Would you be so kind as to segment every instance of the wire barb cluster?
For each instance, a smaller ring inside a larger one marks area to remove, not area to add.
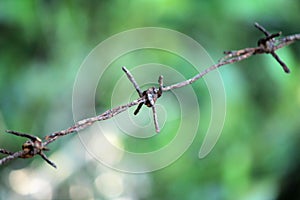
[[[152,108],[154,123],[156,132],[160,132],[155,104],[157,99],[161,97],[162,93],[171,90],[191,84],[204,76],[210,72],[224,65],[230,64],[241,61],[257,54],[271,54],[282,67],[285,72],[289,73],[290,71],[286,64],[278,56],[275,51],[283,47],[291,44],[300,39],[300,34],[296,34],[277,39],[275,39],[281,35],[281,32],[273,34],[269,33],[266,29],[257,23],[255,23],[254,26],[264,33],[265,37],[258,40],[258,47],[245,48],[240,50],[226,51],[224,52],[225,56],[219,60],[219,62],[213,65],[191,78],[187,80],[168,86],[163,86],[163,76],[159,76],[158,82],[159,88],[151,87],[144,91],[142,91],[129,70],[124,67],[122,69],[136,90],[139,96],[139,98],[133,101],[109,110],[97,116],[81,120],[76,123],[72,126],[64,130],[52,133],[46,136],[43,140],[36,136],[9,130],[5,132],[18,136],[30,139],[22,145],[22,151],[12,152],[5,149],[0,149],[0,153],[8,155],[0,160],[0,165],[2,165],[17,158],[31,158],[39,154],[47,163],[56,168],[56,165],[48,159],[44,152],[49,150],[46,146],[55,141],[59,138],[66,135],[77,132],[86,128],[98,121],[101,121],[109,119],[133,106],[138,105],[133,115],[137,115],[143,105]]]
[[[126,74],[128,78],[131,82],[138,93],[140,98],[142,98],[146,101],[140,103],[137,108],[134,112],[134,115],[137,115],[139,112],[142,106],[145,105],[152,108],[153,117],[156,133],[160,132],[159,123],[158,124],[157,114],[156,110],[155,103],[160,96],[161,98],[162,93],[163,83],[163,76],[159,76],[158,82],[159,84],[159,88],[151,87],[146,90],[142,92],[139,86],[135,80],[133,76],[128,69],[124,66],[123,65],[122,69]]]
[[[279,57],[275,52],[278,49],[282,47],[290,44],[295,41],[300,39],[300,34],[296,34],[292,36],[288,36],[284,38],[278,40],[274,39],[282,34],[281,32],[271,34],[263,27],[260,24],[256,23],[253,25],[258,29],[265,34],[265,37],[258,40],[257,44],[258,46],[257,47],[241,49],[242,50],[229,51],[225,51],[226,56],[221,59],[220,62],[230,63],[242,60],[256,54],[271,54],[275,59],[282,67],[283,69],[286,73],[290,73],[290,69],[287,66]]]
[[[0,149],[0,152],[4,154],[6,154],[10,155],[0,160],[0,165],[1,165],[7,162],[16,158],[31,158],[35,156],[35,155],[39,155],[49,164],[55,168],[57,168],[55,164],[47,158],[43,151],[49,151],[49,149],[43,144],[41,139],[36,136],[25,133],[16,132],[16,131],[7,130],[6,132],[17,136],[28,138],[29,140],[26,141],[22,146],[22,151],[19,151],[14,153],[4,149]]]

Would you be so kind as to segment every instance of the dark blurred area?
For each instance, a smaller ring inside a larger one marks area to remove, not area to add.
[[[198,152],[211,116],[203,108],[197,136],[188,150],[173,164],[156,172],[141,174],[127,174],[109,168],[92,159],[85,150],[76,136],[67,136],[50,145],[49,158],[55,161],[59,168],[55,171],[38,157],[33,159],[18,159],[0,167],[0,199],[113,199],[117,200],[156,199],[184,199],[188,200],[205,199],[243,199],[247,200],[300,199],[300,162],[299,158],[300,146],[300,80],[300,41],[290,46],[278,50],[278,54],[291,69],[291,74],[285,74],[278,63],[269,55],[259,55],[238,63],[222,67],[220,71],[223,79],[227,98],[226,118],[221,137],[211,153],[203,159],[198,159]],[[258,22],[271,32],[282,31],[283,36],[300,32],[300,1],[288,0],[275,2],[270,0],[241,1],[151,0],[124,1],[120,0],[104,1],[67,1],[35,0],[29,1],[5,0],[0,2],[0,148],[6,148],[12,151],[18,151],[25,140],[5,133],[6,129],[36,134],[41,138],[49,133],[67,128],[74,123],[72,113],[72,91],[77,72],[85,58],[95,46],[109,37],[120,32],[139,27],[161,27],[176,30],[189,36],[201,44],[216,63],[223,51],[255,46],[258,40],[264,35],[253,27],[254,22]],[[209,105],[209,94],[201,91],[198,97],[200,107]],[[109,110],[110,99],[102,98],[97,102],[98,110]],[[107,88],[112,88],[114,84],[109,82]],[[194,86],[204,90],[201,86]]]

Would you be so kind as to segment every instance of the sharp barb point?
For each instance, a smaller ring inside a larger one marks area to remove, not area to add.
[[[42,152],[39,154],[48,164],[50,164],[52,167],[57,168],[56,164],[49,160],[46,155]]]
[[[143,95],[141,90],[138,85],[133,76],[128,69],[124,66],[122,68],[123,70],[126,74],[128,78],[133,85],[139,95],[139,97],[143,97],[141,96]]]
[[[158,122],[156,110],[155,106],[152,106],[153,118],[154,123],[156,132],[159,133],[160,131],[159,123]]]
[[[138,106],[134,112],[134,115],[137,115],[139,112],[141,108],[144,103],[140,103],[139,105],[138,103]]]

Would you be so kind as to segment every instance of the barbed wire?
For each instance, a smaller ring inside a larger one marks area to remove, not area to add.
[[[281,32],[271,34],[262,26],[255,22],[254,26],[264,33],[265,37],[258,40],[257,47],[246,48],[238,50],[224,51],[225,56],[219,60],[219,62],[213,65],[191,78],[187,80],[168,86],[163,86],[163,76],[159,76],[158,83],[159,87],[151,87],[144,91],[142,91],[131,73],[126,67],[122,67],[123,70],[139,95],[139,98],[131,102],[106,111],[100,115],[79,121],[67,129],[52,133],[46,136],[43,140],[36,136],[30,134],[9,130],[5,131],[8,133],[29,139],[22,145],[22,150],[15,152],[0,148],[0,153],[8,155],[0,160],[0,165],[2,165],[17,158],[31,158],[39,154],[47,163],[56,168],[56,165],[48,159],[44,152],[49,150],[47,146],[61,137],[73,133],[78,132],[90,126],[96,122],[109,119],[125,111],[129,108],[138,105],[134,113],[136,116],[143,105],[152,108],[154,125],[156,132],[160,132],[160,128],[158,122],[155,104],[158,98],[160,98],[163,93],[174,89],[183,87],[193,83],[215,69],[228,64],[236,63],[258,54],[271,54],[280,65],[286,73],[290,73],[290,70],[284,62],[280,58],[275,51],[281,48],[291,44],[300,39],[300,34],[296,34],[287,36],[277,39],[281,34]]]

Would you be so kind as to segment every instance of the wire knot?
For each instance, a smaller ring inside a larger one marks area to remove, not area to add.
[[[24,158],[30,158],[37,154],[40,154],[43,150],[48,151],[49,149],[43,145],[42,140],[40,138],[36,137],[32,140],[28,140],[22,145],[22,149],[24,152],[25,153],[21,156],[19,157]]]
[[[263,49],[263,53],[271,53],[275,51],[276,49],[275,50],[276,44],[275,44],[276,42],[275,37],[277,37],[281,35],[281,32],[280,32],[273,34],[269,34],[265,37],[258,40],[258,46],[262,48]]]
[[[158,89],[154,87],[152,87],[146,90],[142,93],[146,101],[144,103],[147,107],[151,107],[154,106],[154,105],[157,100],[161,95],[162,94],[161,90]]]
[[[2,151],[2,153],[5,153],[11,155],[11,157],[10,159],[16,158],[17,157],[26,159],[27,158],[31,158],[35,156],[35,155],[39,155],[49,164],[55,168],[57,168],[55,164],[47,158],[43,151],[48,151],[49,149],[45,146],[43,142],[39,137],[25,133],[21,133],[16,131],[7,130],[6,132],[17,136],[28,138],[29,140],[26,141],[22,146],[22,150],[23,151],[14,153],[12,152],[6,151]]]
[[[134,110],[134,115],[137,115],[139,112],[142,106],[145,105],[152,108],[154,123],[156,131],[156,132],[160,132],[160,129],[158,123],[155,105],[155,103],[159,97],[161,97],[163,89],[163,75],[159,76],[158,82],[159,84],[159,88],[151,87],[146,90],[142,92],[139,86],[130,72],[124,65],[122,68],[122,69],[126,74],[128,78],[133,85],[139,95],[140,98],[143,98],[144,101],[138,104],[138,105],[135,111]]]

